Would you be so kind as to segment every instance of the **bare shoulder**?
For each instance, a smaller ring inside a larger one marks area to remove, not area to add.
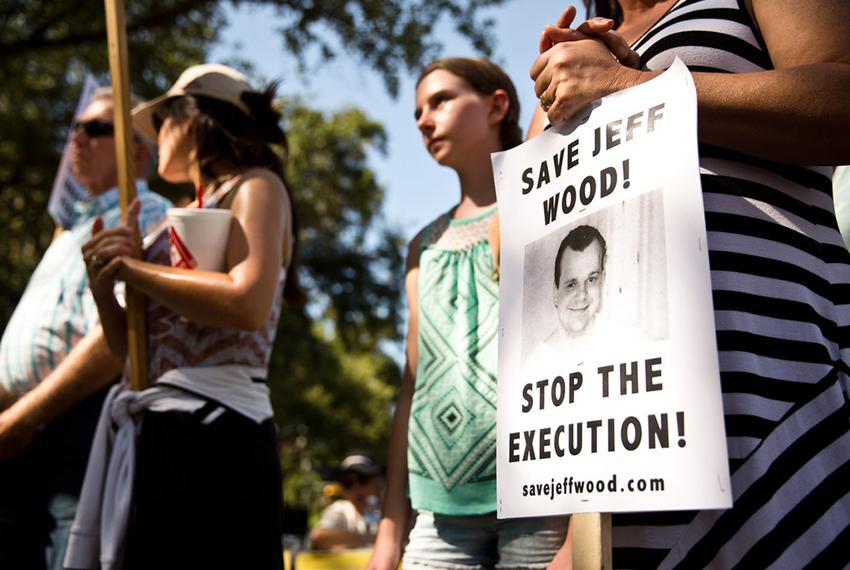
[[[419,256],[423,245],[433,229],[435,224],[445,218],[446,214],[441,214],[421,228],[408,244],[407,259],[407,267],[408,271],[414,267],[418,268],[419,262]]]
[[[418,269],[419,261],[419,257],[423,234],[424,234],[425,228],[423,228],[412,238],[407,247],[406,268],[408,273],[414,269]]]
[[[850,18],[850,4],[844,0],[815,0],[802,4],[794,0],[750,0],[747,5],[767,45],[770,56],[776,68],[784,68],[813,63],[839,62],[850,63],[850,34],[846,34],[846,23]]]
[[[284,184],[280,177],[272,171],[266,168],[253,168],[246,171],[242,174],[242,182],[240,185],[240,190],[244,188],[250,189],[273,190],[283,194],[286,189]]]
[[[405,289],[407,297],[408,313],[407,354],[408,363],[415,369],[418,356],[418,302],[419,266],[420,246],[425,229],[423,227],[408,244],[405,277]]]
[[[229,195],[222,205],[236,211],[243,211],[247,209],[253,209],[269,210],[269,214],[276,215],[275,212],[289,204],[290,200],[288,192],[279,176],[269,169],[261,168],[253,168],[242,173],[241,180],[238,187]]]

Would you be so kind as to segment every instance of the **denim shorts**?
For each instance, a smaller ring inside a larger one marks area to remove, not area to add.
[[[498,520],[495,513],[470,516],[454,516],[442,515],[419,510],[405,550],[402,566],[403,570],[413,570],[534,569],[545,569],[565,540],[569,516],[553,517],[506,519]]]

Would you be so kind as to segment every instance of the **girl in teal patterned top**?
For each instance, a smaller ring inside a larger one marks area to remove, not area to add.
[[[460,202],[421,230],[409,245],[406,284],[410,312],[404,378],[394,420],[389,455],[385,507],[369,569],[395,569],[405,549],[403,568],[545,568],[563,543],[566,525],[562,518],[496,520],[496,394],[498,307],[498,220],[490,153],[514,147],[522,141],[519,125],[519,102],[512,82],[499,67],[486,59],[450,58],[434,62],[421,73],[416,90],[416,120],[427,150],[438,163],[456,170],[460,184]],[[418,512],[408,543],[403,549],[412,507]]]

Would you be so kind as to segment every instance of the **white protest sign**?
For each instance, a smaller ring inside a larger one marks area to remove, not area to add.
[[[58,226],[68,229],[72,224],[74,219],[74,212],[73,208],[75,203],[90,198],[87,190],[74,177],[71,172],[70,162],[71,158],[71,139],[73,135],[73,129],[71,129],[67,137],[60,162],[51,192],[48,204],[48,211]],[[83,88],[74,115],[74,123],[83,111],[87,107],[99,86],[96,81],[91,75],[86,75]]]
[[[690,73],[679,60],[667,72],[647,83],[605,98],[572,123],[556,126],[515,149],[493,155],[501,228],[500,328],[498,402],[498,513],[500,517],[538,516],[565,513],[730,508],[731,500],[697,147],[696,93]]]

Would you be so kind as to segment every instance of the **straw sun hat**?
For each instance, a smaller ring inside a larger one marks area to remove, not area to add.
[[[196,95],[209,97],[232,104],[250,116],[250,111],[241,98],[242,93],[252,89],[246,77],[241,73],[230,67],[219,64],[202,64],[190,67],[185,70],[170,89],[163,95],[139,105],[132,110],[132,118],[134,126],[137,130],[152,140],[157,140],[157,130],[154,125],[153,117],[156,112],[168,99],[185,95]]]

